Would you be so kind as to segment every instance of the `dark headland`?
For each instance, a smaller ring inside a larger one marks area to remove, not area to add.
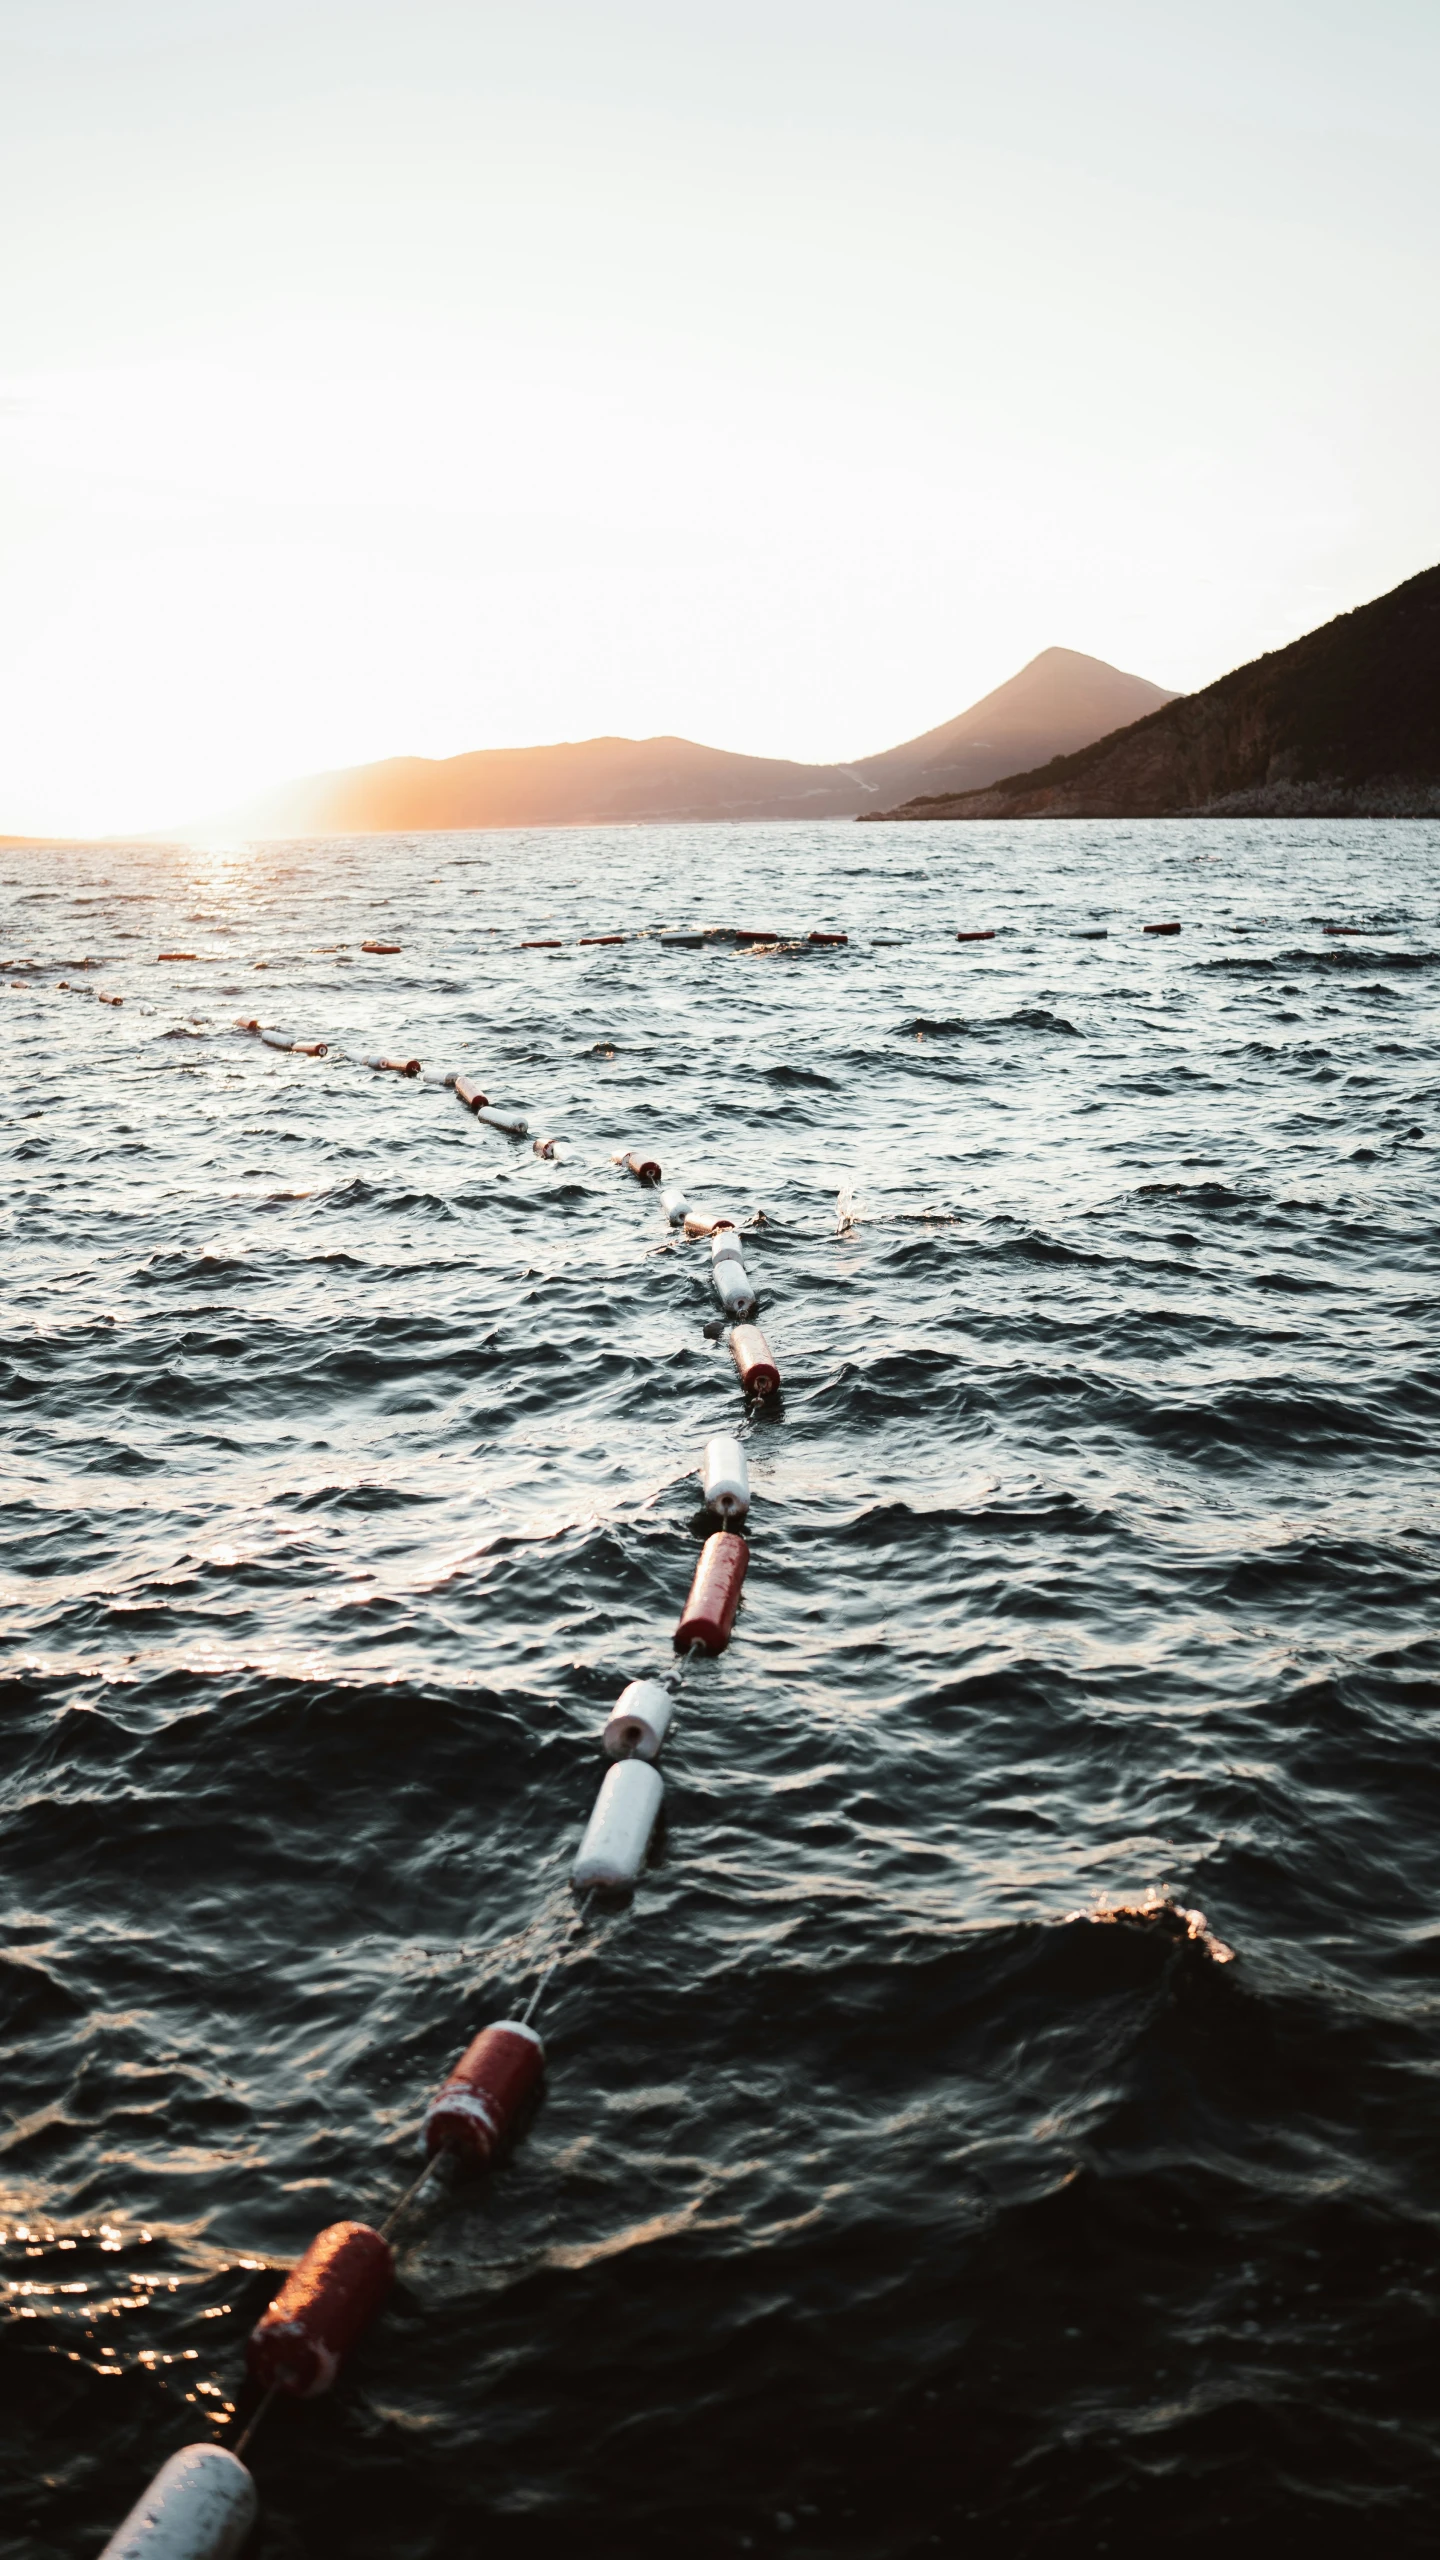
[[[978,788],[913,796],[898,806],[862,815],[904,820],[1209,816],[1419,817],[1440,815],[1440,570],[1437,566],[1365,605],[1084,747]]]

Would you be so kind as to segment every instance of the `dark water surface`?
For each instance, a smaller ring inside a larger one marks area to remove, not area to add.
[[[249,2325],[316,2229],[341,2214],[378,2218],[412,2173],[422,2104],[471,2031],[516,2006],[554,1952],[548,2101],[510,2166],[416,2221],[395,2298],[326,2402],[277,2408],[255,2446],[266,2556],[791,2555],[1434,2551],[1440,2535],[1440,1619],[1436,1604],[1438,827],[1219,825],[647,830],[229,850],[4,855],[6,1659],[0,1737],[5,2363],[0,2401],[0,2554],[90,2555],[168,2451],[227,2424]],[[753,1566],[730,1653],[691,1673],[666,1755],[667,1834],[631,1910],[570,1939],[569,1861],[603,1768],[597,1735],[623,1681],[662,1668],[696,1550],[700,1445],[743,1417],[700,1246],[674,1247],[657,1204],[610,1162],[642,1137],[698,1203],[764,1216],[750,1254],[785,1396],[749,1421]],[[228,1028],[238,1014],[461,1068],[571,1142],[554,1166],[470,1120],[444,1090],[267,1050]],[[834,956],[622,948],[520,953],[520,938],[694,922],[850,930]]]

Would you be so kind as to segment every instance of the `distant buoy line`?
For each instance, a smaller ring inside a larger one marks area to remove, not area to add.
[[[106,2546],[100,2560],[235,2560],[258,2518],[258,2493],[246,2454],[277,2395],[308,2401],[329,2392],[354,2345],[383,2307],[393,2283],[397,2251],[391,2235],[432,2174],[483,2173],[522,2136],[543,2092],[546,2050],[533,2020],[569,1940],[542,1973],[522,2014],[489,2021],[470,2041],[424,2111],[418,2134],[423,2165],[380,2226],[348,2218],[322,2229],[284,2280],[250,2334],[245,2353],[250,2405],[233,2448],[205,2441],[171,2455]],[[699,1466],[704,1504],[717,1525],[704,1541],[671,1641],[677,1664],[669,1676],[631,1680],[610,1710],[600,1738],[609,1764],[570,1869],[576,1925],[582,1924],[594,1899],[628,1900],[641,1879],[665,1796],[659,1761],[694,1656],[719,1656],[731,1640],[751,1558],[744,1530],[752,1500],[745,1448],[736,1433],[722,1432],[708,1439]],[[754,1315],[757,1305],[734,1220],[694,1214],[673,1187],[660,1194],[671,1236],[710,1239],[712,1279],[725,1314]],[[757,1325],[734,1323],[729,1341],[742,1391],[751,1402],[777,1394],[780,1372]],[[618,1159],[648,1192],[662,1184],[661,1164],[637,1147]],[[510,1134],[528,1135],[527,1123],[489,1113],[483,1093],[472,1087],[461,1100]],[[324,1043],[291,1043],[271,1032],[270,1043],[326,1055]],[[266,1039],[257,1021],[245,1019],[237,1027]]]

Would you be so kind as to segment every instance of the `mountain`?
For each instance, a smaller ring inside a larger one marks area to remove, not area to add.
[[[234,815],[231,822],[256,835],[383,833],[438,829],[855,816],[884,796],[973,789],[1030,760],[1060,755],[1173,698],[1166,690],[1079,653],[1052,647],[959,717],[909,742],[850,764],[814,765],[737,754],[676,738],[605,738],[533,748],[482,750],[441,760],[407,757],[316,775],[283,787]]]
[[[878,815],[906,819],[1066,817],[1133,818],[1179,815],[1440,816],[1440,568],[1436,566],[1372,602],[1081,749],[982,788],[920,796]]]

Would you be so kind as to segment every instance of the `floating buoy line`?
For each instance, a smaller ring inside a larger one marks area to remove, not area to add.
[[[677,1662],[668,1676],[632,1680],[614,1703],[600,1736],[608,1766],[572,1864],[573,1927],[538,1979],[521,2015],[491,2020],[470,2041],[425,2109],[418,2132],[423,2165],[379,2225],[345,2218],[318,2233],[258,2319],[245,2346],[246,2382],[233,2446],[210,2441],[185,2446],[166,2461],[105,2547],[100,2560],[235,2560],[259,2516],[258,2492],[247,2454],[276,2399],[312,2400],[330,2391],[353,2347],[385,2305],[394,2277],[398,2249],[392,2236],[429,2181],[487,2172],[522,2138],[544,2090],[545,2048],[534,2019],[555,1972],[596,1903],[620,1904],[632,1896],[644,1871],[665,1793],[658,1762],[694,1657],[720,1655],[730,1643],[751,1557],[744,1533],[752,1495],[744,1446],[734,1433],[719,1433],[706,1442],[699,1470],[705,1507],[718,1525],[704,1541],[671,1642]],[[670,1235],[711,1240],[713,1283],[725,1313],[753,1317],[757,1304],[734,1220],[693,1214],[678,1189],[659,1193]],[[756,1323],[734,1322],[728,1336],[740,1388],[749,1403],[776,1397],[780,1371]],[[481,1087],[461,1075],[425,1079],[450,1088],[473,1113],[513,1137],[529,1135],[526,1120],[491,1110]],[[298,1040],[243,1016],[234,1027],[273,1046],[316,1057],[345,1055],[325,1042]],[[649,1191],[660,1190],[659,1159],[638,1148],[617,1159]],[[422,1073],[420,1062],[376,1056],[359,1063],[414,1078]],[[536,1139],[535,1152],[550,1155],[555,1141]]]

